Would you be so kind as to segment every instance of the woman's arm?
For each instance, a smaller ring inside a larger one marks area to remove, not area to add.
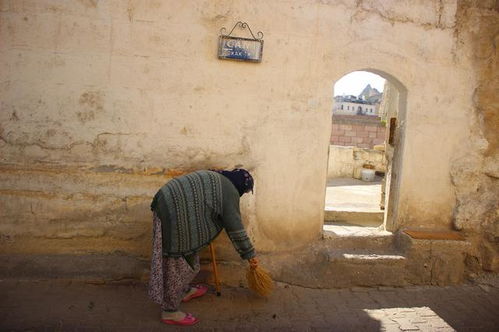
[[[231,241],[238,252],[242,259],[250,259],[256,256],[254,248],[243,226],[239,206],[239,194],[236,189],[228,179],[227,181],[222,181],[223,199],[223,208],[221,217],[223,225]]]

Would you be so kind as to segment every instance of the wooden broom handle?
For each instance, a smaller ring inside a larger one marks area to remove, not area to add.
[[[213,270],[215,280],[215,284],[217,295],[218,296],[222,295],[221,294],[220,287],[220,283],[218,275],[217,263],[216,262],[215,249],[212,243],[209,244],[211,257]]]

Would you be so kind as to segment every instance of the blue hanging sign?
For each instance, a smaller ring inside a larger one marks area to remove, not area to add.
[[[255,62],[261,62],[263,50],[263,33],[259,31],[257,34],[259,38],[256,38],[253,34],[247,23],[241,22],[237,22],[229,34],[224,34],[225,27],[221,29],[221,35],[219,36],[218,55],[218,59],[224,59]],[[232,33],[237,25],[243,29],[247,27],[253,38],[247,38],[231,36]]]

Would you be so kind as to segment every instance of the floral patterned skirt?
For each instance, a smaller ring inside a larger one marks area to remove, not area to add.
[[[199,256],[196,254],[193,260],[193,267],[188,263],[184,257],[167,257],[162,255],[162,242],[161,221],[158,216],[154,213],[153,220],[153,239],[151,267],[151,272],[148,289],[148,294],[152,301],[161,305],[162,310],[169,311],[177,311],[180,304],[185,295],[190,289],[190,283],[198,273],[200,269],[199,260]]]

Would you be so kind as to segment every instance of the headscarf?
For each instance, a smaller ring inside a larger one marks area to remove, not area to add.
[[[229,179],[234,185],[238,191],[241,197],[245,193],[249,192],[253,192],[254,181],[252,176],[247,170],[243,169],[235,169],[231,171],[221,170],[212,170],[223,175]]]

